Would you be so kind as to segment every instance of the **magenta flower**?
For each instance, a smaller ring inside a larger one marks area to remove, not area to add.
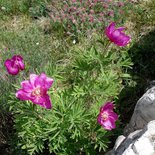
[[[124,27],[120,27],[116,29],[115,27],[115,23],[113,21],[105,30],[106,37],[107,36],[110,40],[110,41],[115,43],[116,45],[121,46],[126,46],[129,42],[131,38],[129,38],[131,37],[126,35],[124,34],[126,33],[122,32],[125,28]]]
[[[115,122],[118,118],[118,116],[113,110],[114,106],[112,102],[108,102],[100,108],[100,112],[98,116],[97,121],[102,127],[108,130],[112,130],[112,129],[116,128]]]
[[[42,73],[41,75],[31,74],[30,75],[30,80],[26,81],[22,81],[21,84],[22,88],[17,91],[16,96],[18,98],[22,100],[27,100],[31,101],[35,104],[37,104],[45,108],[49,109],[53,108],[52,107],[49,95],[48,96],[47,92],[52,85],[53,81],[53,79],[47,77],[46,74]]]
[[[25,66],[23,62],[23,59],[21,55],[15,55],[10,59],[5,60],[4,64],[9,74],[13,75],[17,75],[18,74],[20,70],[24,70]]]

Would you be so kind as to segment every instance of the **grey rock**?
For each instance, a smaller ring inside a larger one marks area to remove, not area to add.
[[[115,148],[106,154],[107,155],[155,155],[155,120],[152,120],[154,121],[150,121],[142,130],[137,130],[129,134],[126,138],[122,137],[120,138],[119,136],[114,147]]]
[[[144,95],[139,99],[135,107],[134,112],[129,123],[125,128],[124,131],[124,135],[119,136],[116,141],[114,148],[110,151],[105,154],[108,155],[155,155],[155,86],[151,87],[153,88],[148,89]]]
[[[135,108],[134,112],[131,119],[129,123],[124,130],[124,135],[126,136],[132,132],[136,130],[143,129],[143,128],[146,124],[152,120],[155,120],[155,87],[153,87],[148,90],[147,91],[138,101]]]

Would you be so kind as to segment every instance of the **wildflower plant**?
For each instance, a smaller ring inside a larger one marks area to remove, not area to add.
[[[19,50],[23,57],[26,69],[19,74],[17,78],[15,75],[12,84],[14,85],[14,89],[11,94],[8,102],[10,106],[10,110],[14,118],[14,126],[15,132],[12,143],[14,154],[27,154],[32,155],[39,154],[43,154],[45,150],[48,150],[48,154],[69,155],[86,154],[94,155],[100,152],[105,152],[111,140],[110,139],[113,133],[107,130],[110,129],[115,128],[114,123],[112,126],[108,127],[102,124],[104,128],[99,123],[97,119],[100,112],[100,107],[107,101],[115,101],[123,87],[122,81],[129,78],[124,69],[131,67],[132,64],[125,49],[121,51],[115,46],[111,46],[109,40],[105,38],[98,43],[93,43],[86,48],[78,49],[75,43],[71,50],[67,48],[65,50],[66,45],[59,43],[56,45],[55,52],[53,52],[53,47],[48,45],[53,43],[53,39],[48,39],[48,35],[44,36],[38,27],[28,27],[22,35],[16,35],[19,36],[14,38],[17,31],[13,33],[9,31],[7,33],[12,40],[6,42],[10,47],[16,44],[15,48]],[[65,28],[72,31],[73,30],[77,32],[93,28],[93,27],[99,29],[107,19],[103,17],[102,22],[99,22],[99,16],[103,16],[102,11],[103,7],[100,8],[101,4],[99,1],[90,1],[94,6],[88,6],[84,1],[80,2],[79,8],[75,0],[73,4],[67,3],[70,10],[64,8],[65,14],[70,15],[61,19],[67,20],[65,21],[60,20],[54,22],[62,22]],[[43,15],[46,10],[44,6],[38,11],[29,10],[34,13],[34,17]],[[76,17],[74,13],[78,11],[81,11],[81,15],[86,15],[85,21],[80,21],[82,18],[80,14]],[[22,69],[20,64],[22,61],[21,59],[15,66],[18,71]],[[109,12],[104,16],[113,19],[113,12]],[[77,7],[72,10],[71,5]],[[116,120],[116,116],[112,122],[113,124]],[[119,121],[117,121],[115,126],[118,126]],[[61,45],[61,50],[57,47]],[[26,79],[30,76],[30,80]],[[21,33],[22,29],[18,31]],[[59,49],[59,53],[56,51]]]
[[[14,141],[17,146],[17,152],[23,150],[25,154],[29,154],[31,155],[39,153],[43,153],[45,149],[49,151],[49,153],[72,155],[82,153],[90,154],[94,155],[101,151],[104,152],[107,148],[110,141],[109,137],[114,133],[108,131],[107,129],[111,129],[115,127],[113,124],[111,127],[104,128],[98,124],[97,119],[100,111],[100,107],[107,101],[112,100],[110,101],[116,100],[119,93],[123,88],[122,81],[129,78],[122,68],[129,68],[132,64],[129,58],[126,50],[120,51],[116,46],[109,46],[109,41],[105,38],[104,42],[101,41],[81,50],[75,47],[72,51],[73,58],[71,56],[70,62],[64,65],[61,61],[51,61],[42,69],[46,75],[54,80],[53,86],[48,91],[49,98],[51,99],[53,108],[48,110],[36,104],[32,104],[31,99],[24,101],[17,99],[14,92],[10,96],[9,104],[15,118],[15,127],[17,135]],[[19,84],[15,86],[15,91],[19,90]],[[114,123],[117,118],[115,117],[111,118]],[[108,113],[114,114],[111,109]],[[112,117],[113,115],[108,116]]]
[[[0,44],[1,48],[8,47],[4,50],[1,50],[0,55],[1,64],[0,84],[2,88],[0,91],[1,112],[4,113],[4,109],[10,108],[11,115],[14,121],[14,134],[9,141],[12,145],[11,154],[30,155],[46,154],[67,155],[73,155],[82,154],[93,155],[104,154],[112,140],[113,133],[120,130],[120,114],[117,108],[117,100],[122,89],[126,87],[131,78],[127,71],[128,68],[132,68],[132,63],[128,53],[130,38],[128,32],[118,29],[113,23],[111,30],[108,25],[105,34],[103,28],[112,22],[116,22],[119,28],[126,19],[126,14],[129,10],[134,22],[135,18],[139,19],[136,27],[133,26],[134,30],[139,34],[142,23],[147,23],[149,27],[154,16],[150,15],[148,9],[152,8],[153,1],[148,5],[152,6],[147,8],[140,8],[138,16],[133,16],[137,11],[132,12],[130,6],[135,5],[133,0],[120,0],[116,1],[108,0],[63,0],[52,1],[48,0],[35,0],[31,1],[21,0],[1,0],[0,14],[3,20],[0,31],[1,35]],[[7,71],[11,69],[9,65],[4,66],[6,59],[14,63],[10,58],[14,55],[22,55],[23,59],[20,59],[14,66],[19,75],[13,76],[9,75]],[[35,75],[36,79],[40,79],[38,84],[30,83],[29,79],[30,75]],[[94,29],[96,37],[92,36],[85,39],[84,36]],[[71,42],[68,42],[69,38],[66,34],[64,38],[64,29],[67,34],[75,36]],[[39,22],[45,23],[44,29],[40,28]],[[76,37],[80,33],[82,35],[79,42]],[[107,35],[101,39],[97,34]],[[42,21],[42,16],[48,20]],[[107,103],[107,101],[113,101],[113,103]],[[116,30],[119,35],[115,35]],[[41,78],[44,73],[45,78]],[[14,52],[10,49],[15,48]],[[47,89],[46,82],[49,84]],[[45,22],[49,20],[50,24]],[[38,21],[31,22],[35,19]]]

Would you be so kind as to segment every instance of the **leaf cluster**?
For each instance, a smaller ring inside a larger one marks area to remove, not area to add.
[[[97,115],[98,115],[100,106],[106,101],[111,100],[111,101],[115,100],[123,87],[122,81],[131,77],[125,73],[125,69],[129,68],[132,64],[129,58],[126,50],[120,51],[112,46],[109,46],[105,40],[90,47],[82,50],[75,48],[72,52],[73,56],[69,63],[50,61],[45,68],[45,72],[49,77],[53,77],[55,80],[53,88],[49,91],[53,105],[53,110],[46,110],[39,106],[35,105],[28,101],[27,102],[16,100],[14,93],[10,95],[10,101],[9,99],[10,108],[15,118],[15,126],[17,137],[15,142],[18,147],[31,155],[39,153],[43,153],[45,149],[48,149],[50,153],[72,155],[84,152],[84,153],[92,155],[98,154],[99,151],[105,151],[110,142],[109,138],[113,133],[105,131],[102,127],[97,124]],[[18,87],[19,86],[15,86],[17,91]]]

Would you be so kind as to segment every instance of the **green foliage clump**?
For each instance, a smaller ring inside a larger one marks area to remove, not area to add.
[[[17,149],[26,151],[30,155],[38,153],[43,153],[45,149],[49,150],[49,154],[54,153],[58,155],[72,155],[80,153],[85,153],[89,155],[94,155],[101,151],[105,152],[110,142],[110,137],[113,133],[105,130],[99,125],[97,123],[97,117],[101,105],[107,101],[114,101],[123,87],[122,81],[131,77],[125,73],[125,69],[129,68],[132,64],[127,52],[125,49],[121,51],[108,45],[106,40],[83,49],[75,48],[70,51],[71,56],[69,57],[70,61],[65,63],[64,61],[57,60],[49,61],[43,70],[47,75],[55,80],[53,88],[49,91],[53,105],[53,110],[47,110],[35,105],[28,101],[26,102],[17,100],[14,93],[10,95],[10,99],[9,101],[10,107],[13,112],[15,119],[15,127],[18,138],[15,138],[15,144],[18,145]],[[16,91],[20,87],[16,86]],[[99,44],[102,42],[103,46]]]
[[[49,0],[0,0],[0,6],[3,14],[8,14],[12,15],[24,13],[28,14],[28,13],[32,12],[33,15],[41,16],[45,15],[46,10],[45,7],[45,6]]]

